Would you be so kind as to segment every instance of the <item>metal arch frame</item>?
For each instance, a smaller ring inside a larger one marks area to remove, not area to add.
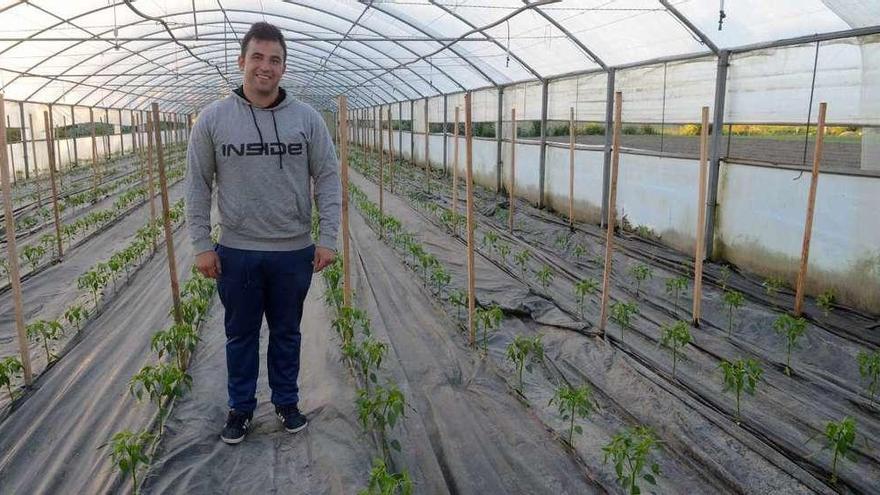
[[[714,42],[685,16],[678,11],[675,7],[670,4],[668,0],[658,0],[661,5],[665,8],[667,12],[681,22],[694,35],[705,45],[711,50],[713,54],[717,56],[720,54],[720,50]]]
[[[452,16],[472,29],[486,37],[487,41],[491,42],[506,52],[507,51],[501,43],[495,38],[489,35],[484,31],[489,28],[482,28],[478,27],[455,12],[440,4],[435,0],[429,0],[430,4],[440,9],[446,13]],[[537,71],[524,61],[511,50],[510,54],[512,58],[540,81],[544,82],[544,77]],[[515,12],[513,16],[517,15],[521,12],[529,9],[527,2],[527,7]],[[531,8],[536,9],[539,8],[536,6]]]
[[[591,59],[605,71],[607,72],[609,68],[607,64],[594,52],[582,42],[558,21],[539,7],[535,7],[534,10],[546,20],[559,30],[573,43],[579,48]]]
[[[71,66],[66,69],[65,72],[77,67],[83,63],[107,52],[109,49],[96,53],[89,57],[79,61],[78,63]],[[338,32],[320,25],[318,24],[297,20],[288,16],[278,15],[274,17],[278,17],[322,28],[334,32]],[[420,96],[423,96],[423,94],[398,75],[392,73],[392,77],[396,78],[412,89],[413,92]],[[173,42],[164,40],[147,48],[149,49],[156,48]],[[130,57],[130,55],[115,60],[98,70],[102,70],[110,65],[117,63]],[[338,57],[349,62],[357,67],[364,69],[368,69],[346,57]],[[351,49],[352,48],[345,47],[344,49],[349,52],[353,53],[363,58],[368,59],[365,55]],[[47,60],[75,46],[77,46],[81,43],[77,43],[59,52],[56,52],[52,57],[48,57],[43,60]],[[439,92],[439,90],[414,71],[410,70],[411,72],[431,86],[431,87]],[[248,10],[232,9],[231,12],[241,12],[255,14],[258,12]],[[163,16],[163,18],[173,17],[181,15],[186,15],[187,13],[179,14],[181,13],[174,13]],[[146,22],[147,21],[139,21],[124,25],[123,28],[128,27]],[[47,83],[42,86],[32,93],[28,98],[32,97],[41,90],[46,87]],[[224,11],[217,9],[201,11],[202,12],[210,12],[215,13]],[[366,46],[369,50],[378,52],[378,50],[364,43],[360,43]],[[311,45],[307,45],[314,49],[321,51],[326,51],[319,47]],[[380,71],[385,68],[377,64],[377,66],[375,70]],[[92,76],[85,77],[83,81],[97,74],[97,70]],[[449,75],[445,76],[454,81]],[[186,26],[182,26],[179,28],[174,29],[181,29]],[[109,30],[101,34],[109,33]],[[293,30],[287,30],[291,32],[296,32]],[[316,38],[316,42],[321,40]],[[157,64],[156,64],[160,68],[164,68]],[[125,76],[116,76],[120,78]],[[128,42],[124,42],[123,44],[130,43]],[[365,82],[368,78],[364,78]],[[155,32],[161,32],[160,30]],[[296,34],[302,34],[301,32]],[[161,77],[160,75],[155,77]]]

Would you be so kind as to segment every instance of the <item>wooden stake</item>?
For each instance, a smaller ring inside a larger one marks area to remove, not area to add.
[[[459,150],[459,115],[460,107],[456,105],[454,115],[455,124],[454,131],[454,137],[453,141],[454,147],[453,170],[452,193],[453,232],[458,236],[458,223],[457,219],[458,197],[458,182]]]
[[[384,138],[382,131],[382,125],[383,121],[381,113],[381,107],[378,110],[378,138],[379,160],[379,208],[380,214],[379,237],[384,239],[384,223],[382,220],[384,217]]]
[[[175,321],[179,325],[182,321],[180,306],[180,298],[177,274],[176,261],[174,250],[173,234],[171,229],[170,210],[163,154],[161,133],[158,128],[155,133],[156,149],[161,195],[163,210],[163,221],[164,225],[165,241],[167,252]],[[152,110],[154,121],[159,122],[159,117],[158,104],[154,102],[152,105]]]
[[[811,181],[808,199],[800,265],[796,285],[796,294],[794,310],[795,316],[801,316],[802,310],[808,265],[811,236],[820,167],[824,144],[825,122],[827,106],[827,102],[821,102],[819,106],[818,126],[817,127]]]
[[[708,171],[708,153],[709,107],[703,106],[702,111],[700,150],[698,200],[697,210],[698,214],[697,231],[695,251],[695,265],[693,297],[692,324],[696,327],[700,327],[703,271],[703,263],[705,256],[705,239],[707,179]]]
[[[430,190],[430,170],[429,147],[429,138],[430,134],[429,129],[429,118],[428,114],[429,110],[429,102],[428,98],[425,98],[425,116],[424,120],[425,126],[425,164],[426,182],[429,192]]]
[[[387,112],[388,122],[388,131],[389,153],[389,173],[390,191],[393,195],[394,191],[394,160],[393,135],[392,116],[391,107],[390,104]]]
[[[476,344],[475,295],[474,236],[473,196],[472,163],[473,154],[471,93],[466,92],[465,97],[466,166],[467,224],[467,258],[468,280],[468,317],[469,343],[473,348]]]
[[[510,233],[513,234],[514,228],[514,219],[516,195],[516,182],[515,178],[516,174],[516,170],[515,166],[516,160],[516,150],[517,130],[516,111],[514,107],[511,110],[512,133],[511,142],[511,157],[510,170],[509,189],[509,211],[508,220]]]
[[[49,165],[52,199],[58,258],[59,260],[63,258],[63,254],[60,217],[58,203],[58,193],[55,178],[55,154],[53,128],[50,121],[49,112],[44,111],[44,123],[46,130],[46,141]]]
[[[569,149],[570,153],[569,194],[569,226],[572,231],[574,228],[574,167],[575,155],[574,151],[575,137],[576,132],[574,122],[574,107],[570,107],[570,138]]]
[[[618,175],[622,105],[622,92],[615,92],[614,123],[612,145],[612,152],[609,203],[607,222],[606,241],[600,321],[599,325],[600,335],[604,337],[607,320],[607,313],[610,294],[610,279],[612,264],[614,229],[616,217],[616,202]]]
[[[15,231],[14,213],[12,199],[12,195],[8,165],[5,116],[5,100],[0,92],[0,182],[2,186],[2,192],[6,226],[8,270],[14,305],[14,314],[25,385],[30,386],[33,380],[28,342],[24,320],[21,287]]]
[[[340,147],[340,161],[342,193],[342,222],[343,260],[343,304],[347,307],[351,306],[350,250],[349,243],[349,189],[348,168],[349,152],[347,140],[343,140]],[[348,119],[347,98],[344,96],[338,96],[338,104],[340,119],[341,135],[346,136],[348,133]]]
[[[147,162],[147,175],[150,210],[150,222],[153,223],[156,221],[156,214],[155,197],[153,173],[153,133],[152,116],[150,112],[147,112],[146,119]],[[157,250],[157,245],[155,237],[153,237],[153,251]]]

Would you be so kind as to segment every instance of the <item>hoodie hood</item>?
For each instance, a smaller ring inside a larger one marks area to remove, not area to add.
[[[276,143],[280,140],[275,112],[283,109],[291,103],[292,99],[287,99],[285,88],[279,87],[279,93],[275,101],[269,106],[264,108],[256,107],[247,99],[243,90],[243,84],[233,91],[234,98],[248,107],[252,117],[253,124],[256,129],[261,142],[265,142],[262,131],[256,119],[255,109],[262,111],[269,111],[271,114]],[[283,168],[283,161],[279,154],[278,159],[279,168]]]

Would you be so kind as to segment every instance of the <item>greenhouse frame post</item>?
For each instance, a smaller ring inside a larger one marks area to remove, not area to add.
[[[569,220],[569,227],[571,231],[574,231],[574,174],[575,152],[576,129],[575,128],[575,112],[574,107],[570,107],[569,148],[569,196],[568,200]]]
[[[350,250],[349,243],[349,185],[348,176],[349,144],[347,139],[343,139],[340,148],[340,163],[342,194],[342,213],[341,223],[343,266],[343,304],[347,307],[351,306]],[[341,130],[340,134],[344,136],[348,134],[348,113],[347,98],[344,96],[338,96],[338,104]]]
[[[21,134],[21,139],[23,150],[23,156],[25,168],[25,179],[30,179],[29,170],[29,157],[27,148],[26,129],[24,115],[24,103],[20,101],[19,106]]]
[[[474,348],[476,343],[475,298],[474,233],[473,194],[472,166],[473,150],[471,92],[466,92],[465,97],[465,116],[466,180],[467,210],[466,214],[467,228],[467,266],[468,288],[468,321],[469,345]]]
[[[425,134],[424,136],[425,144],[424,148],[425,154],[424,158],[425,162],[426,182],[428,186],[428,190],[430,191],[430,170],[431,168],[429,154],[430,121],[429,118],[429,100],[426,96],[424,107],[425,114],[424,115],[424,122],[425,126],[424,130]]]
[[[724,119],[726,96],[726,85],[728,72],[730,51],[722,50],[719,54],[716,75],[715,92],[713,114],[713,126],[707,197],[707,215],[704,255],[714,256],[714,244],[717,210],[717,200],[719,184],[721,150],[723,134],[722,130]]]
[[[698,195],[697,206],[697,237],[695,246],[694,282],[693,291],[692,324],[695,328],[700,328],[703,273],[703,264],[706,246],[704,237],[705,233],[704,229],[706,218],[706,204],[708,148],[708,132],[709,108],[704,106],[702,109],[701,124]]]
[[[153,142],[152,135],[153,131],[152,116],[148,111],[146,117],[146,123],[145,136],[147,143],[147,172],[146,179],[148,182],[148,189],[150,208],[150,222],[155,224],[156,218],[155,195],[153,173]],[[154,253],[157,248],[156,236],[152,236],[152,246]]]
[[[411,161],[414,165],[416,162],[414,152],[414,137],[415,133],[414,124],[414,100],[410,100],[410,141]]]
[[[402,120],[403,102],[398,102],[398,139],[399,143],[398,148],[401,159],[403,154],[402,149],[403,151],[402,124]],[[393,180],[392,182],[392,188],[393,186]]]
[[[392,195],[394,192],[394,156],[392,118],[391,104],[389,104],[387,113],[388,127],[389,164],[389,188]]]
[[[105,160],[109,161],[112,153],[111,154],[110,136],[113,134],[111,129],[111,131],[109,134],[105,133],[102,139],[102,143],[104,143],[105,149]],[[105,116],[104,121],[107,126],[113,126],[109,121],[109,109],[105,107]]]
[[[447,105],[448,101],[446,93],[443,96],[443,159],[443,166],[444,176],[448,176],[448,156],[447,158],[448,150],[448,109]]]
[[[11,161],[11,167],[13,183],[14,184],[16,183],[15,164],[14,159],[14,155],[12,152],[12,143],[8,143],[9,149],[8,155]],[[11,120],[9,115],[6,115],[6,127],[7,129],[11,128]]]
[[[516,192],[516,152],[517,130],[516,110],[514,106],[511,110],[511,123],[512,129],[511,144],[510,175],[508,191],[509,201],[509,211],[508,215],[509,231],[513,235],[514,223]]]
[[[539,187],[539,197],[538,208],[545,208],[545,194],[546,172],[547,138],[548,95],[549,93],[549,80],[544,80],[542,84],[542,90],[540,132],[541,132],[540,141],[541,144],[540,149]]]
[[[5,104],[4,96],[0,93],[0,180],[2,184],[4,215],[7,244],[8,268],[14,306],[14,315],[25,385],[31,386],[33,379],[30,354],[23,313],[21,285],[19,270],[17,248],[16,244],[11,187],[9,175],[6,145]]]
[[[70,133],[75,135],[72,136],[73,146],[73,155],[74,163],[78,163],[78,156],[77,137],[76,132]],[[70,106],[71,118],[71,129],[75,131],[76,130],[75,110],[73,105]]]
[[[36,150],[36,140],[35,136],[36,134],[34,130],[33,123],[32,114],[28,113],[28,118],[32,136],[31,143],[34,161],[35,181],[35,187],[37,195],[37,202],[38,208],[42,208],[42,200],[41,189],[39,179],[39,174]]]
[[[175,323],[180,324],[182,320],[180,304],[180,296],[178,283],[176,261],[174,249],[174,243],[170,220],[170,208],[167,187],[162,146],[161,128],[155,132],[157,160],[162,200],[163,212],[163,220],[169,270],[171,288],[173,303],[173,311]],[[152,113],[157,121],[159,117],[158,103],[152,102]]]
[[[122,110],[118,108],[118,118],[120,126],[119,136],[120,142],[120,147],[121,155],[125,155],[124,140],[123,125]]]
[[[59,261],[63,258],[63,248],[62,244],[60,216],[58,204],[58,190],[55,178],[56,173],[55,168],[56,164],[54,136],[50,111],[44,111],[44,123],[46,131],[46,140],[50,177],[50,183],[51,189],[55,230]]]
[[[97,197],[97,191],[99,180],[99,171],[97,154],[96,135],[96,128],[94,120],[94,114],[93,107],[89,107],[89,114],[91,130],[92,158],[93,186],[93,195]]]
[[[453,151],[454,154],[452,168],[453,168],[452,191],[452,218],[454,235],[458,236],[458,216],[457,212],[458,204],[458,170],[460,150],[459,149],[459,135],[458,131],[460,120],[460,107],[456,106],[454,110],[454,124]]]
[[[383,121],[382,116],[382,110],[381,106],[376,108],[378,115],[378,126],[377,130],[378,134],[378,139],[379,159],[378,164],[379,206],[380,217],[379,226],[379,238],[384,239],[384,183],[384,160],[385,156],[384,147],[384,136],[382,130],[382,125]]]
[[[819,175],[819,171],[823,153],[827,102],[821,102],[819,106],[818,124],[816,129],[815,146],[811,176],[811,180],[808,199],[802,247],[802,251],[796,285],[796,293],[794,309],[794,316],[799,317],[802,311],[807,273],[814,213]]]
[[[503,163],[503,107],[503,101],[504,87],[499,85],[498,90],[497,104],[496,139],[496,191],[501,192],[503,185],[503,173],[502,169]]]
[[[602,195],[602,200],[600,226],[604,228],[608,215],[608,211],[612,147],[613,134],[612,129],[614,125],[613,117],[614,113],[615,77],[615,68],[608,69],[606,88],[605,131],[604,132],[605,141],[604,150],[603,172]]]
[[[608,316],[608,304],[610,297],[610,278],[612,266],[612,257],[614,245],[614,228],[616,220],[616,203],[619,161],[620,136],[622,109],[622,92],[615,92],[614,115],[614,124],[613,135],[609,198],[604,265],[603,282],[599,329],[601,337],[606,338],[606,328]]]

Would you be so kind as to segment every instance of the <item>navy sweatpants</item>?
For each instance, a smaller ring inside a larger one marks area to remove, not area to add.
[[[230,408],[244,412],[252,412],[256,406],[256,387],[259,370],[259,346],[260,330],[264,314],[269,328],[268,361],[268,374],[272,403],[279,406],[298,404],[298,379],[301,341],[300,324],[303,311],[303,304],[311,282],[313,271],[314,246],[294,251],[263,251],[243,250],[217,245],[215,249],[220,258],[221,272],[217,285],[220,298],[225,310],[226,353],[228,377],[228,404]]]

